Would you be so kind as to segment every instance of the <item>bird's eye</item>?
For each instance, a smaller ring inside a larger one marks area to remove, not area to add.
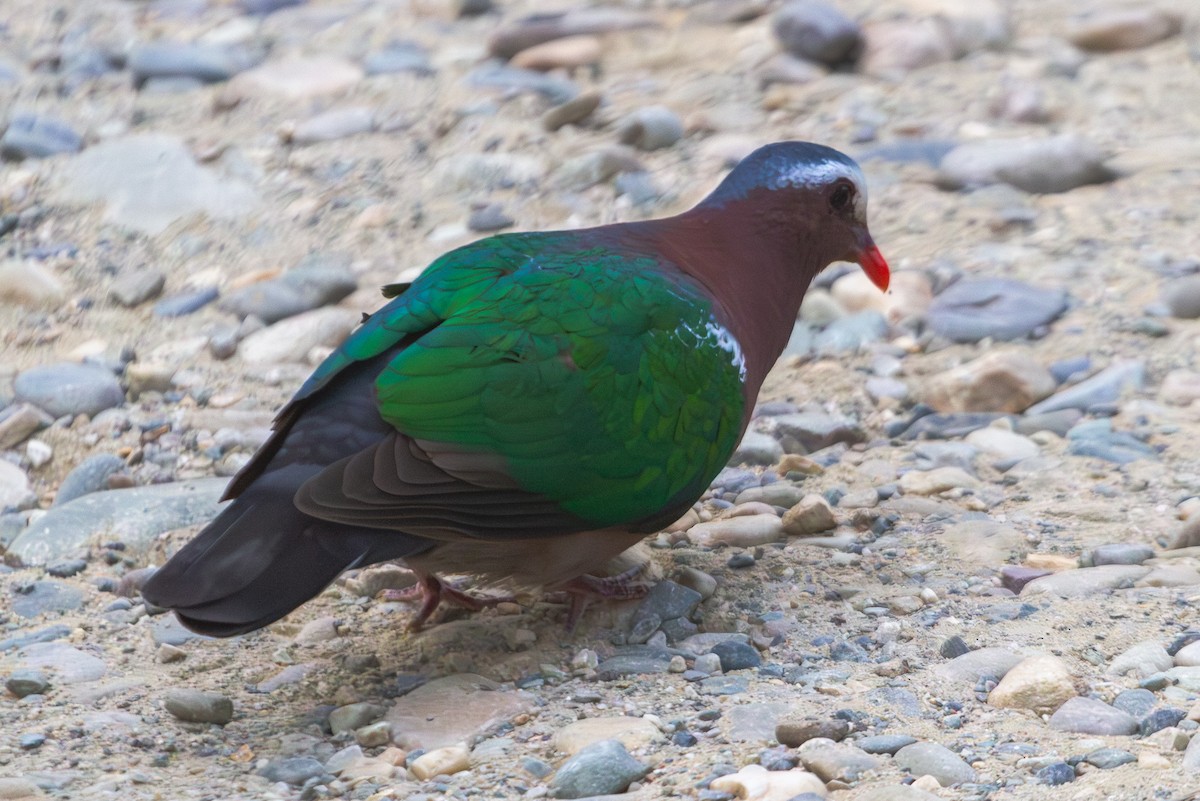
[[[830,205],[833,210],[840,212],[844,211],[849,207],[854,196],[854,190],[852,186],[846,183],[840,183],[835,188],[830,196]]]

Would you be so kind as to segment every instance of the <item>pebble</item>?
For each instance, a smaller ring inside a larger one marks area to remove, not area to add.
[[[796,751],[805,768],[825,782],[836,781],[854,781],[869,771],[877,770],[882,764],[878,758],[863,751],[856,746],[848,743],[838,743],[829,739],[815,738],[804,742]]]
[[[1033,415],[1067,409],[1086,410],[1096,405],[1118,401],[1124,392],[1141,390],[1145,380],[1145,364],[1138,360],[1115,360],[1110,366],[1087,379],[1062,390],[1026,410],[1026,414]]]
[[[1023,460],[1036,457],[1041,454],[1041,449],[1033,440],[1012,431],[1008,419],[1003,419],[997,423],[975,430],[966,436],[965,441],[992,459],[994,464],[1008,466]]]
[[[1112,703],[1113,707],[1122,711],[1136,719],[1141,719],[1153,709],[1157,702],[1157,698],[1154,693],[1146,689],[1139,688],[1124,690],[1115,697]]]
[[[243,361],[252,365],[269,365],[291,362],[304,362],[313,348],[329,348],[338,346],[360,321],[360,314],[350,309],[338,307],[323,307],[291,316],[246,337],[240,344],[239,353]]]
[[[208,521],[219,512],[218,500],[228,482],[220,477],[90,493],[52,509],[32,522],[10,546],[8,551],[27,565],[46,565],[72,558],[88,542],[119,529],[121,539],[130,555],[142,557],[156,537],[165,532]]]
[[[930,470],[912,470],[902,475],[898,483],[900,488],[905,494],[924,496],[932,495],[963,487],[973,487],[978,485],[978,481],[959,467],[941,467]]]
[[[549,132],[554,132],[568,125],[579,123],[588,118],[600,105],[603,99],[603,95],[597,91],[587,91],[548,110],[542,117],[542,127]]]
[[[26,159],[38,159],[81,150],[83,146],[83,138],[65,122],[55,118],[36,114],[17,113],[10,118],[3,134],[0,138],[0,158],[11,161]]]
[[[31,504],[32,492],[28,476],[20,467],[4,460],[0,460],[0,511],[12,510],[21,507],[27,507]]]
[[[384,717],[391,726],[395,744],[407,750],[440,748],[470,741],[473,737],[510,721],[515,717],[529,711],[533,705],[531,696],[522,691],[502,690],[497,683],[476,674],[462,673],[431,680],[398,699]],[[446,714],[452,708],[455,714]]]
[[[409,73],[425,77],[433,75],[435,71],[431,64],[428,51],[418,43],[407,41],[391,42],[383,48],[369,54],[364,58],[362,66],[367,76]]]
[[[1064,289],[1036,287],[1013,278],[963,278],[935,297],[927,316],[927,323],[935,333],[956,342],[976,342],[985,338],[1007,341],[1022,338],[1051,323],[1067,309],[1067,295]],[[1044,407],[1044,402],[1029,409],[1030,414],[1063,407],[1057,406]]]
[[[67,363],[58,363],[28,369],[18,374],[13,384],[15,401],[30,403],[55,417],[71,416],[82,414],[93,416],[102,411],[123,404],[125,397],[118,381],[111,371],[94,365]]]
[[[1140,565],[1154,556],[1154,549],[1148,545],[1137,543],[1114,543],[1099,546],[1091,551],[1091,561],[1093,566],[1108,565]]]
[[[11,672],[5,682],[5,688],[17,698],[23,698],[29,695],[38,694],[44,694],[50,688],[51,683],[43,671],[35,669],[21,669]]]
[[[836,320],[816,335],[813,345],[815,351],[823,356],[860,352],[868,348],[872,343],[879,342],[887,336],[889,329],[887,319],[879,312],[872,309],[847,315]]]
[[[771,435],[748,429],[730,460],[730,464],[744,464],[768,466],[776,463],[785,455],[782,445]]]
[[[590,35],[577,35],[560,38],[528,47],[515,54],[509,62],[516,68],[544,71],[563,69],[568,71],[585,67],[597,67],[603,54],[603,48],[599,39]]]
[[[651,768],[633,758],[618,740],[602,740],[586,747],[564,762],[555,773],[550,783],[556,798],[577,798],[625,792],[630,784],[643,778]]]
[[[785,533],[794,536],[807,536],[821,533],[835,528],[837,524],[833,511],[828,502],[822,495],[809,494],[788,510],[782,517],[782,526]]]
[[[297,787],[305,785],[309,780],[322,777],[327,775],[324,765],[319,761],[311,757],[290,757],[279,759],[273,759],[257,773],[272,782],[280,782]]]
[[[1106,747],[1088,753],[1085,757],[1085,761],[1090,764],[1102,769],[1112,769],[1120,766],[1138,761],[1135,755],[1122,749]]]
[[[865,752],[871,754],[884,754],[893,755],[902,748],[917,742],[916,738],[906,735],[896,735],[883,734],[864,737],[855,740],[855,744]]]
[[[734,547],[751,547],[781,540],[784,538],[782,519],[773,514],[755,514],[751,515],[721,519],[698,524],[688,529],[687,536],[690,542],[701,547],[711,547],[722,544]]]
[[[471,768],[469,749],[461,745],[454,745],[428,751],[410,762],[408,768],[418,780],[425,781],[441,775],[451,775]]]
[[[657,26],[656,21],[645,13],[613,7],[580,8],[567,11],[538,14],[504,25],[493,32],[488,41],[488,50],[492,55],[502,59],[510,59],[523,50],[541,43],[570,36],[595,35]]]
[[[1158,397],[1160,401],[1166,404],[1180,406],[1186,406],[1200,398],[1200,374],[1189,370],[1177,369],[1169,372],[1163,379],[1160,385]]]
[[[106,140],[73,157],[63,180],[56,188],[54,197],[61,203],[87,205],[100,200],[106,205],[105,220],[153,237],[180,219],[197,213],[219,220],[241,219],[259,207],[258,196],[248,183],[199,166],[181,138],[157,133],[140,133]]]
[[[569,755],[573,755],[600,741],[617,741],[627,749],[633,751],[653,745],[663,740],[663,734],[655,724],[645,717],[622,716],[586,718],[567,725],[555,732],[553,739],[554,748]]]
[[[1069,699],[1058,708],[1050,718],[1048,724],[1052,729],[1077,733],[1108,736],[1119,735],[1130,735],[1138,732],[1138,723],[1132,716],[1097,699],[1086,697],[1074,697]]]
[[[843,740],[849,732],[851,726],[844,720],[837,719],[825,720],[793,719],[781,720],[775,727],[774,737],[779,743],[793,749],[812,739],[822,738],[837,742]],[[861,739],[853,744],[869,754],[894,753],[890,751],[868,750]]]
[[[194,313],[215,300],[219,297],[219,290],[215,287],[207,287],[200,289],[181,293],[164,298],[154,305],[153,313],[156,317],[169,318],[184,316]]]
[[[1182,709],[1169,707],[1155,710],[1141,718],[1138,722],[1138,732],[1143,738],[1161,730],[1177,726],[1187,715],[1187,711]]]
[[[1067,434],[1069,454],[1096,458],[1122,465],[1142,459],[1157,459],[1157,453],[1154,448],[1128,433],[1114,430],[1111,418],[1083,421],[1072,428]]]
[[[24,618],[32,618],[45,613],[73,611],[83,606],[83,593],[79,588],[62,582],[42,580],[16,585],[8,607],[16,616]]]
[[[261,98],[298,102],[320,97],[345,93],[365,76],[362,68],[350,62],[331,56],[293,57],[270,61],[237,74],[224,87],[221,104],[229,108],[242,99]]]
[[[335,735],[342,732],[352,732],[377,721],[388,711],[386,707],[377,704],[366,702],[359,702],[335,708],[329,714],[329,728]]]
[[[622,144],[631,145],[643,151],[652,151],[672,146],[684,135],[684,127],[681,118],[673,111],[663,106],[647,106],[639,109],[626,116],[617,125],[617,138]]]
[[[711,652],[719,658],[721,670],[725,672],[754,668],[762,665],[762,660],[757,650],[751,645],[734,641],[727,641],[715,644]]]
[[[865,49],[858,63],[859,69],[866,74],[877,77],[898,80],[908,73],[935,64],[951,60],[954,56],[954,43],[950,40],[948,28],[940,24],[938,20],[929,18],[888,20],[875,22],[864,27]]]
[[[553,104],[562,104],[580,95],[580,89],[571,81],[533,70],[521,69],[494,62],[488,62],[469,73],[465,80],[468,85],[488,89],[500,90],[507,94],[535,93]]]
[[[1020,413],[1036,402],[1048,397],[1056,388],[1057,384],[1050,372],[1025,349],[1003,349],[992,351],[975,360],[929,377],[922,382],[921,401],[939,412],[991,412]]]
[[[373,131],[377,123],[375,110],[362,105],[325,111],[281,130],[281,137],[284,141],[297,145],[307,145],[334,141]]]
[[[1178,34],[1182,28],[1182,17],[1171,10],[1148,7],[1130,7],[1098,10],[1084,15],[1073,21],[1067,33],[1068,40],[1077,47],[1087,51],[1106,52],[1143,48]]]
[[[1104,593],[1123,586],[1130,586],[1149,572],[1149,568],[1142,566],[1107,565],[1098,567],[1064,571],[1032,581],[1023,590],[1022,597],[1049,595],[1065,598],[1071,598]]]
[[[253,315],[269,326],[289,317],[336,303],[357,290],[357,282],[350,272],[349,259],[333,254],[317,254],[307,258],[294,268],[273,279],[255,283],[227,294],[220,302],[221,309],[234,314],[243,319]]]
[[[35,641],[19,646],[11,665],[15,670],[32,669],[48,671],[55,685],[72,685],[97,681],[106,675],[108,667],[101,658],[61,642],[53,641]],[[32,635],[32,639],[66,635],[70,632],[60,633],[59,629],[51,628]]]
[[[972,188],[998,183],[1005,183],[1027,192],[1041,194],[1064,192],[1082,186],[1112,181],[1117,174],[1106,166],[1099,148],[1076,134],[1062,134],[1048,137],[992,140],[962,144],[947,153],[939,165],[939,181],[944,187],[953,189]]]
[[[790,453],[800,452],[811,453],[839,443],[851,445],[866,441],[866,434],[861,425],[854,420],[848,417],[820,412],[801,412],[781,415],[774,418],[778,435],[785,449]]]
[[[852,62],[860,55],[863,45],[862,34],[858,26],[834,6],[821,0],[792,0],[781,7],[772,18],[772,31],[781,47],[794,57],[810,62],[815,62],[831,66]]]
[[[38,784],[28,778],[21,776],[15,777],[5,776],[0,778],[0,799],[22,799],[42,797],[43,794]]]
[[[151,268],[139,268],[120,273],[109,288],[109,297],[119,304],[128,308],[133,308],[160,295],[165,285],[165,276],[162,271]]]
[[[166,692],[163,698],[164,708],[178,719],[186,722],[218,724],[222,726],[230,722],[233,716],[233,701],[228,697],[219,693],[183,688],[177,688]]]
[[[718,582],[716,578],[705,572],[690,566],[680,566],[674,577],[676,582],[681,585],[697,592],[703,601],[712,597],[718,586]]]
[[[53,506],[60,506],[83,495],[108,489],[110,477],[126,469],[125,460],[111,454],[96,454],[85,459],[73,468],[62,481],[55,495]]]
[[[1054,711],[1067,701],[1076,696],[1073,677],[1065,663],[1055,656],[1040,655],[1026,658],[1007,671],[997,686],[988,696],[988,703],[996,707],[1032,710],[1040,714]]]
[[[800,770],[770,771],[760,765],[750,764],[735,772],[712,779],[708,786],[714,791],[729,795],[722,797],[748,799],[759,801],[807,801],[806,796],[821,798],[826,796],[825,786],[821,779],[809,772]]]
[[[127,67],[131,72],[135,88],[142,89],[149,81],[163,79],[189,79],[198,83],[216,83],[225,81],[250,65],[250,57],[246,54],[225,46],[191,42],[161,40],[136,44],[130,49],[127,59]]]
[[[1068,763],[1057,761],[1039,769],[1035,774],[1038,781],[1043,784],[1054,786],[1065,784],[1074,781],[1075,777],[1075,771]]]
[[[1180,319],[1195,319],[1200,317],[1200,275],[1190,275],[1169,282],[1164,285],[1161,292],[1163,302],[1166,306],[1171,316]]]
[[[688,618],[693,614],[703,598],[697,591],[669,580],[661,580],[654,585],[638,607],[631,620],[631,627],[635,627],[643,620],[654,619],[660,622],[681,618]]]
[[[946,787],[975,781],[977,775],[972,767],[957,754],[944,746],[930,742],[916,742],[900,749],[894,754],[896,765],[915,776],[929,775],[934,777],[942,787]]]

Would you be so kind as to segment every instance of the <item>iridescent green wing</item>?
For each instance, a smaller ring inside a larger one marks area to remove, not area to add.
[[[394,357],[376,381],[378,405],[385,420],[418,441],[449,443],[499,462],[522,489],[557,501],[566,511],[597,526],[654,520],[675,514],[697,497],[728,458],[736,443],[743,411],[741,355],[736,344],[717,322],[708,299],[674,269],[649,258],[603,249],[571,250],[569,234],[495,237],[485,253],[469,248],[449,255],[459,261],[437,265],[400,298],[403,304],[383,310],[393,319],[374,319],[343,349],[348,358],[366,358],[424,328]],[[478,257],[494,263],[489,266],[471,262]]]

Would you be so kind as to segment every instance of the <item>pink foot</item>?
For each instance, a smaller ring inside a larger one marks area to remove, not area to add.
[[[598,577],[586,574],[573,579],[562,587],[562,591],[570,595],[570,604],[566,620],[566,630],[568,634],[573,632],[586,608],[592,600],[632,600],[645,597],[650,589],[650,584],[634,581],[647,568],[647,562],[635,566],[618,575],[609,577]]]
[[[419,632],[430,617],[443,602],[476,612],[488,607],[515,600],[512,596],[487,597],[483,598],[475,597],[455,588],[435,575],[418,575],[418,583],[401,590],[384,590],[379,595],[383,600],[390,601],[415,602],[419,601],[421,605],[415,617],[408,625],[408,631]]]

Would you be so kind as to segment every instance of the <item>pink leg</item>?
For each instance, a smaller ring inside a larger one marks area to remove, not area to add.
[[[646,563],[636,565],[619,575],[608,577],[598,577],[586,574],[573,579],[561,588],[571,597],[566,622],[566,629],[569,634],[575,629],[583,613],[591,601],[596,599],[609,600],[632,600],[644,597],[649,593],[650,584],[634,581],[647,567]]]
[[[418,582],[410,587],[399,590],[384,590],[379,595],[383,600],[392,601],[413,602],[420,601],[421,607],[407,628],[413,632],[420,631],[429,618],[443,602],[461,607],[476,612],[487,607],[514,600],[512,596],[477,598],[455,588],[435,575],[418,574]]]

